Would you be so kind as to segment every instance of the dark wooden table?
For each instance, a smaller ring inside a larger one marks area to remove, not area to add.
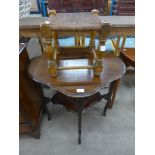
[[[50,121],[50,114],[47,109],[46,106],[46,101],[40,84],[32,80],[27,74],[27,68],[30,61],[27,51],[26,47],[27,47],[29,40],[28,38],[26,42],[27,43],[20,43],[19,46],[19,131],[20,135],[25,134],[33,136],[35,138],[40,138],[40,122],[44,111],[48,113],[48,117]]]
[[[126,65],[126,66],[130,66],[135,67],[135,48],[125,48],[123,49],[119,49],[120,51],[120,56]]]
[[[114,86],[117,82],[116,81],[122,77],[126,70],[124,63],[122,62],[120,58],[114,56],[110,56],[104,57],[103,64],[104,68],[100,76],[94,76],[91,69],[67,70],[62,70],[58,71],[58,74],[56,78],[52,78],[48,70],[48,60],[46,54],[36,58],[31,61],[28,68],[28,72],[31,78],[37,82],[47,85],[53,89],[55,89],[57,92],[53,98],[51,99],[53,103],[57,103],[63,105],[68,110],[76,112],[78,115],[78,143],[81,144],[81,121],[82,113],[86,108],[91,106],[95,101],[99,101],[104,97],[107,101],[107,102],[104,108],[103,114],[105,115],[107,109],[110,104],[112,96],[112,90]],[[61,48],[61,52],[58,55],[57,62],[58,66],[64,66],[81,65],[91,65],[93,60],[92,54],[89,53],[86,48],[80,49],[74,49]],[[105,95],[101,95],[98,91],[102,88],[106,87],[110,84],[109,92]]]

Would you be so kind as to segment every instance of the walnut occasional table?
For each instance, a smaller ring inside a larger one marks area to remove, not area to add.
[[[37,82],[47,85],[53,89],[55,89],[57,92],[51,100],[54,104],[56,103],[64,106],[67,110],[76,112],[78,115],[78,143],[81,144],[81,123],[82,113],[86,108],[91,106],[95,101],[99,101],[103,98],[107,100],[107,102],[104,108],[103,114],[105,115],[107,109],[110,104],[112,96],[112,90],[117,80],[121,78],[125,73],[126,69],[124,64],[120,58],[113,56],[108,56],[104,57],[103,62],[104,69],[99,76],[94,76],[92,69],[84,69],[62,70],[58,71],[57,77],[52,78],[48,70],[48,58],[44,53],[43,55],[32,60],[29,65],[28,69],[28,73],[31,78]],[[88,65],[92,63],[93,59],[91,54],[89,55],[88,51],[84,48],[78,49],[74,49],[61,48],[61,51],[57,59],[58,66],[64,66],[81,65]],[[109,92],[105,95],[101,95],[98,91],[102,88],[106,87],[106,86],[110,84]],[[66,59],[62,59],[61,55],[65,55]],[[74,55],[70,54],[74,52]]]

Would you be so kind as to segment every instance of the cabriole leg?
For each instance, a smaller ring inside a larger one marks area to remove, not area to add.
[[[107,102],[104,108],[102,115],[106,116],[106,112],[108,108],[111,103],[112,93],[113,95],[113,90],[115,85],[115,81],[111,82],[108,94],[107,95],[107,100],[106,98]]]

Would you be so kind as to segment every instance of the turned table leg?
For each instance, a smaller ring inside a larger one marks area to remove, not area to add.
[[[109,106],[110,104],[111,106],[111,101],[113,93],[113,92],[115,85],[115,81],[111,82],[108,94],[103,95],[103,99],[104,97],[107,101],[107,102],[104,108],[102,115],[106,116],[106,112]]]
[[[81,137],[82,127],[81,129],[82,123],[82,106],[83,102],[82,104],[82,99],[78,98],[74,99],[76,100],[77,108],[78,106],[78,112],[77,110],[78,114],[78,144],[81,144]]]
[[[78,144],[81,144],[81,125],[82,115],[81,110],[79,110],[78,115]],[[81,108],[80,107],[80,109],[81,109]]]
[[[120,82],[120,79],[116,80],[115,79],[113,88],[112,92],[113,90],[112,94],[112,98],[110,103],[108,107],[108,109],[111,109],[113,106],[116,95]]]
[[[48,118],[48,120],[51,120],[51,114],[48,109],[47,106],[47,104],[52,100],[50,98],[46,97],[44,97],[43,100],[43,112],[47,114]]]

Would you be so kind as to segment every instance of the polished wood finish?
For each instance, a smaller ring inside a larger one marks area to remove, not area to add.
[[[27,74],[27,68],[30,62],[26,48],[26,47],[28,43],[21,43],[19,47],[19,105],[20,109],[19,116],[19,133],[22,134],[27,134],[32,136],[36,138],[39,138],[40,136],[39,126],[43,110],[44,110],[43,98],[43,94],[42,89],[39,83],[34,82]]]
[[[103,112],[104,116],[106,114],[106,110],[111,106],[113,101],[114,87],[125,72],[125,66],[123,62],[118,57],[102,55],[103,57],[103,61],[99,62],[103,64],[103,69],[101,72],[100,76],[94,76],[92,68],[83,69],[79,68],[71,69],[71,66],[76,65],[76,67],[83,66],[92,66],[95,57],[101,57],[101,54],[93,51],[89,53],[89,48],[85,47],[75,48],[65,48],[59,47],[59,52],[58,52],[56,61],[59,69],[57,72],[57,77],[53,78],[50,73],[48,67],[48,58],[46,54],[32,60],[29,66],[28,71],[30,77],[34,80],[41,83],[45,84],[59,92],[57,92],[58,96],[52,101],[59,102],[59,104],[64,105],[68,109],[78,113],[78,134],[79,132],[78,142],[80,145],[81,141],[81,129],[82,111],[91,105],[93,101],[102,97],[97,93],[100,89],[110,84],[110,88],[109,93],[103,96],[107,101],[106,105]],[[57,35],[66,32],[67,34],[71,32],[80,35],[84,33],[88,33],[98,31],[100,42],[99,40],[98,52],[101,46],[105,44],[106,39],[106,35],[119,33],[122,34],[134,34],[134,25],[121,22],[121,26],[115,21],[110,30],[109,28],[108,24],[101,19],[103,18],[93,16],[90,17],[90,14],[85,14],[86,20],[78,21],[80,17],[81,19],[85,15],[80,13],[81,14],[60,14],[47,18],[41,19],[43,24],[45,21],[49,21],[51,25],[50,27],[52,31],[56,32],[54,41],[58,39]],[[40,36],[40,22],[36,19],[34,21],[27,19],[30,22],[26,25],[20,23],[20,31],[21,35],[31,35]],[[72,107],[69,101],[72,97],[73,103],[77,105]],[[64,70],[65,67],[69,67],[69,70]],[[90,45],[94,45],[93,40]],[[83,91],[84,92],[79,92],[79,89]],[[94,38],[94,34],[92,34],[92,38]],[[87,99],[91,99],[91,101],[87,101]],[[64,98],[64,100],[60,99],[60,95],[62,99]],[[64,16],[69,15],[66,17]]]
[[[43,84],[47,85],[53,89],[57,90],[57,92],[51,100],[55,104],[59,104],[64,106],[67,110],[72,111],[77,113],[78,117],[78,143],[81,144],[81,134],[82,128],[81,130],[82,113],[85,109],[91,106],[94,102],[102,99],[102,97],[106,99],[107,102],[103,111],[103,115],[106,115],[106,111],[111,105],[112,97],[115,84],[115,81],[119,80],[124,74],[126,69],[124,64],[119,57],[111,56],[105,56],[103,62],[104,69],[99,76],[94,76],[92,69],[60,70],[57,73],[57,77],[53,78],[48,70],[48,58],[46,54],[43,55],[34,59],[33,59],[29,65],[28,72],[32,79]],[[57,61],[58,66],[60,67],[76,65],[91,65],[93,62],[93,55],[88,52],[90,48],[60,48],[60,53],[58,54]],[[108,83],[110,86],[108,94],[102,96],[97,92],[102,88],[107,87]]]
[[[53,96],[52,101],[52,103],[61,105],[63,106],[69,111],[78,113],[78,107],[74,99],[76,98],[69,97],[59,92],[58,92]],[[94,104],[92,103],[95,103],[101,101],[102,97],[100,93],[98,91],[97,93],[91,96],[83,98],[85,99],[85,103],[84,101],[83,104],[82,111],[83,111],[87,108],[88,108]]]
[[[98,77],[97,77],[93,75],[93,71],[91,69],[75,70],[64,70],[58,71],[58,75],[57,78],[52,78],[49,72],[48,71],[48,59],[46,55],[42,55],[42,56],[32,60],[29,66],[28,71],[29,73],[35,81],[43,83],[59,91],[68,96],[75,97],[80,97],[81,95],[84,97],[89,96],[95,93],[102,87],[114,80],[119,79],[125,72],[125,68],[124,64],[119,58],[115,57],[105,57],[103,61],[103,65],[104,67],[102,72],[100,76]],[[58,66],[72,66],[72,64],[74,64],[78,66],[81,65],[90,65],[94,62],[93,61],[92,55],[87,52],[88,49],[72,49],[62,48],[60,53],[61,53],[58,57],[57,61]],[[82,88],[86,91],[82,94],[80,94],[76,92],[78,88]],[[63,58],[60,56],[64,56],[65,54],[65,58],[61,59]]]
[[[115,81],[113,85],[113,89],[111,91],[111,101],[109,103],[108,107],[110,110],[113,106],[116,95],[117,91],[119,87],[120,81],[120,79],[119,79],[115,80]]]
[[[126,66],[130,66],[135,67],[135,48],[122,48],[124,49],[120,49],[120,56],[126,65]]]
[[[126,67],[130,66],[135,67],[135,48],[124,48],[126,40],[126,36],[124,35],[123,34],[123,39],[122,43],[121,48],[119,48],[120,40],[121,36],[119,35],[116,42],[115,40],[114,42],[114,39],[111,39],[113,46],[115,50],[114,53],[115,55],[120,57],[124,62],[126,65]],[[117,90],[119,86],[120,80],[119,80],[115,83],[114,87],[112,95],[113,94],[112,100],[111,103],[112,104],[108,107],[111,108],[112,108],[116,94]]]

